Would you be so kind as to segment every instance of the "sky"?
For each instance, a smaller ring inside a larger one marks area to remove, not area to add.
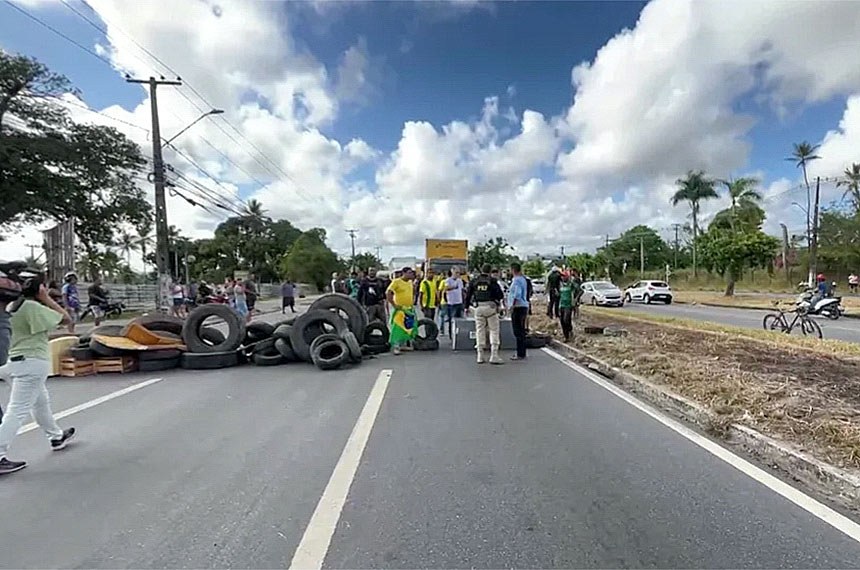
[[[768,217],[764,230],[777,234],[782,222],[798,235],[804,232],[805,214],[791,202],[807,202],[799,170],[787,158],[794,143],[806,140],[821,146],[809,175],[834,178],[860,155],[860,2],[658,0],[647,2],[394,2],[372,1],[332,2],[109,0],[12,0],[0,3],[0,48],[37,58],[70,79],[80,93],[67,97],[74,119],[114,126],[151,152],[149,91],[123,77],[181,76],[183,86],[158,88],[161,133],[169,138],[214,106],[225,113],[203,119],[178,137],[164,158],[184,180],[168,200],[168,221],[192,237],[206,237],[240,202],[257,198],[273,218],[286,218],[302,229],[325,227],[330,247],[345,255],[350,248],[348,229],[356,229],[358,251],[380,251],[383,258],[422,254],[424,238],[465,238],[475,242],[501,234],[521,253],[590,251],[635,224],[649,224],[669,239],[673,223],[688,223],[688,207],[670,205],[676,180],[692,169],[703,169],[714,178],[758,177]],[[28,244],[40,243],[37,226],[0,244],[3,259],[29,254]],[[833,183],[822,183],[822,204],[841,198]],[[724,196],[702,206],[705,219],[728,204]],[[182,195],[207,206],[191,206]]]

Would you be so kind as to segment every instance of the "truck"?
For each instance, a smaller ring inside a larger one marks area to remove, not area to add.
[[[465,273],[467,269],[468,259],[468,240],[446,239],[426,239],[425,244],[425,268],[431,269],[438,274],[445,274],[450,270],[456,267]]]

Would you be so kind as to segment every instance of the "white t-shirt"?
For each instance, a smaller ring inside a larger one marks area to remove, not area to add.
[[[445,288],[447,304],[452,305],[463,304],[463,283],[459,278],[449,277],[445,282]]]
[[[176,299],[180,299],[184,298],[184,291],[182,285],[176,284],[172,286],[172,298]]]

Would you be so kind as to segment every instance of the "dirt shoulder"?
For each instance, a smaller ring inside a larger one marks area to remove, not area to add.
[[[619,368],[634,373],[704,406],[718,418],[714,428],[717,432],[733,423],[745,425],[776,439],[789,442],[818,458],[840,467],[855,470],[860,469],[860,345],[789,337],[780,334],[689,321],[630,317],[611,310],[584,308],[572,345]],[[583,325],[618,326],[628,332],[619,337],[583,334]],[[561,338],[557,321],[551,321],[538,310],[530,326]]]

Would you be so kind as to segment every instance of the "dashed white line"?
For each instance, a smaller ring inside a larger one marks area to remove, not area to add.
[[[548,348],[543,348],[542,351],[646,414],[706,451],[770,489],[857,542],[860,542],[860,525],[742,458],[732,452],[646,404],[606,379],[579,365],[570,361],[560,354]]]
[[[96,406],[140,389],[162,381],[164,378],[153,378],[127,387],[83,403],[54,414],[55,419],[61,419]],[[35,422],[24,425],[18,431],[18,435],[37,429],[39,426]]]
[[[290,569],[317,570],[321,568],[337,525],[350,488],[386,392],[392,374],[392,370],[383,370],[379,374],[362,411],[349,437],[327,485],[318,503],[293,557],[290,565]]]

